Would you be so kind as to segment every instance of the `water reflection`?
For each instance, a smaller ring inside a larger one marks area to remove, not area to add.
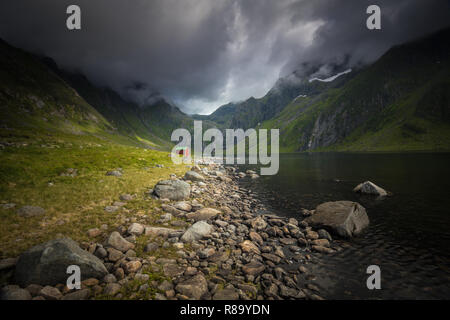
[[[332,153],[328,154],[281,154],[279,173],[274,176],[262,176],[259,180],[243,179],[240,184],[256,193],[275,214],[300,218],[301,207],[311,209],[324,201],[350,200],[359,202],[367,209],[371,224],[363,235],[347,243],[349,247],[335,254],[327,256],[317,255],[310,266],[316,279],[312,281],[322,289],[325,297],[339,299],[369,298],[414,299],[448,299],[450,291],[450,256],[447,249],[450,244],[450,199],[449,195],[450,181],[449,154],[352,154]],[[382,200],[353,193],[352,189],[358,184],[369,179],[395,195]],[[382,272],[382,290],[369,291],[366,287],[366,267],[371,264],[380,265]],[[255,167],[243,166],[243,170]]]

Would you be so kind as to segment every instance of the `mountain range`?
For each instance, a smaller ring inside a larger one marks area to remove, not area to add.
[[[445,29],[431,35],[391,48],[374,63],[352,70],[337,68],[333,74],[320,78],[297,71],[279,79],[266,95],[258,99],[253,97],[241,102],[223,105],[210,115],[187,115],[174,105],[163,98],[155,99],[143,105],[130,101],[111,89],[96,86],[84,75],[60,69],[53,60],[37,56],[0,41],[0,140],[5,141],[48,134],[62,135],[90,135],[124,144],[167,150],[173,145],[170,141],[171,132],[176,128],[192,129],[194,119],[204,120],[204,127],[231,128],[251,128],[280,129],[280,151],[285,152],[310,151],[387,151],[450,150],[450,29]]]

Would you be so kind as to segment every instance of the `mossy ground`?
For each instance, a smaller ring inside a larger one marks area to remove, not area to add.
[[[145,191],[154,186],[159,180],[166,179],[173,173],[181,176],[188,169],[186,165],[173,165],[168,153],[108,142],[88,136],[66,139],[59,136],[48,141],[33,139],[16,139],[15,146],[0,149],[0,203],[15,203],[16,207],[12,209],[0,209],[0,258],[13,257],[30,247],[61,235],[70,237],[77,241],[89,240],[85,231],[106,224],[112,230],[124,223],[124,219],[142,217],[150,223],[154,223],[160,216],[154,208],[160,206],[160,202],[145,195]],[[47,210],[44,216],[27,218],[16,215],[17,209],[25,205],[39,206]],[[120,194],[135,194],[135,198],[125,204],[124,208],[114,213],[105,212],[104,207],[118,201]],[[105,176],[106,172],[121,167],[124,173],[121,177]],[[76,177],[59,175],[70,167],[79,170]],[[156,168],[155,164],[162,164],[164,168]]]

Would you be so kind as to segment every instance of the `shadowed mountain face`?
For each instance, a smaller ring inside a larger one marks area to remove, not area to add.
[[[0,45],[0,77],[1,81],[0,94],[1,109],[0,110],[3,135],[33,134],[33,132],[58,132],[66,134],[79,134],[107,135],[113,140],[117,138],[125,142],[152,148],[166,149],[170,148],[170,134],[176,128],[192,128],[192,119],[174,106],[161,99],[156,101],[152,104],[141,106],[123,99],[119,94],[108,88],[99,88],[95,86],[83,75],[70,73],[59,69],[52,59],[46,58],[40,58],[10,46],[2,41]]]
[[[240,103],[225,105],[206,118],[214,121],[224,127],[236,127],[247,128],[259,125],[264,128],[280,128],[281,151],[330,150],[450,150],[450,124],[449,120],[450,106],[450,29],[446,29],[427,37],[392,48],[377,61],[371,65],[357,71],[353,71],[328,82],[298,78],[295,73],[284,79],[280,79],[273,89],[261,99],[252,98]]]
[[[85,76],[60,70],[50,58],[42,59],[10,46],[4,42],[0,42],[0,77],[2,85],[0,89],[1,136],[27,135],[50,131],[68,134],[90,134],[137,145],[168,150],[172,144],[170,138],[172,131],[177,128],[192,129],[194,119],[204,120],[203,128],[217,127],[221,129],[280,128],[280,149],[285,152],[315,150],[349,150],[358,151],[381,150],[450,150],[450,29],[446,29],[427,37],[392,48],[373,64],[344,74],[338,65],[326,81],[312,80],[315,76],[305,77],[296,72],[278,80],[272,89],[261,99],[250,98],[242,102],[224,105],[208,116],[186,115],[175,106],[163,99],[157,99],[149,104],[140,105],[126,100],[111,89],[95,87]]]
[[[31,130],[46,128],[53,130],[59,130],[71,133],[79,133],[91,130],[111,130],[112,128],[97,110],[90,105],[71,87],[58,76],[32,55],[10,46],[4,42],[0,40],[0,80],[1,84],[0,91],[0,120],[3,129],[12,129],[17,128]]]

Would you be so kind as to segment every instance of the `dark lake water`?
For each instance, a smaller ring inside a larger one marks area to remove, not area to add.
[[[405,154],[379,153],[323,153],[321,154],[281,154],[280,159],[280,169],[278,174],[273,176],[262,176],[258,179],[241,179],[242,186],[252,190],[266,204],[270,211],[278,215],[301,218],[300,208],[314,209],[318,204],[328,201],[349,200],[360,202],[366,209],[370,220],[370,225],[363,234],[349,241],[342,242],[344,249],[331,255],[313,254],[313,261],[307,265],[314,277],[307,279],[321,288],[321,295],[329,299],[450,299],[450,154],[431,154],[409,153]],[[355,194],[352,190],[357,184],[368,179],[394,194],[382,200],[372,197]],[[374,263],[381,268],[381,290],[368,290],[366,286],[366,268]],[[242,169],[253,168],[245,165]]]

